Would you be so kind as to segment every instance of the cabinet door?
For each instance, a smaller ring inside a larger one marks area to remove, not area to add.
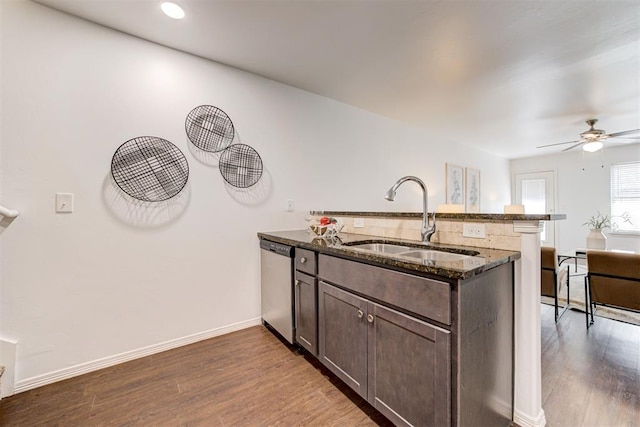
[[[296,342],[316,357],[317,355],[317,307],[316,303],[317,299],[317,291],[316,278],[297,271],[295,278],[295,310]]]
[[[370,327],[369,334],[368,365],[369,369],[368,400],[377,409],[397,425],[434,426],[447,426],[451,425],[450,332],[375,304],[371,304],[368,319]]]
[[[319,353],[320,361],[337,376],[364,398],[367,399],[367,339],[368,325],[366,319],[367,301],[363,299],[320,281],[318,293],[319,313]]]

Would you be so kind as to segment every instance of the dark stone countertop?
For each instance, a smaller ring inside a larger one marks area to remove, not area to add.
[[[467,220],[498,221],[549,221],[562,220],[566,219],[566,214],[512,214],[490,213],[444,213],[436,212],[436,219]],[[338,217],[342,216],[353,217],[368,217],[391,218],[401,219],[414,218],[422,218],[422,212],[367,212],[345,211],[310,211],[310,215],[322,215]]]
[[[451,279],[467,279],[503,264],[520,259],[520,252],[494,249],[447,245],[443,244],[426,244],[410,240],[394,239],[356,234],[340,233],[339,238],[320,238],[305,230],[293,230],[291,231],[261,232],[257,234],[259,238],[279,243],[316,251],[316,252],[348,258],[384,267],[414,272],[431,274]],[[394,255],[371,252],[349,246],[356,243],[372,243],[393,243],[425,249],[439,249],[449,252],[465,254],[469,251],[477,252],[477,255],[469,257],[463,260],[449,261],[442,261],[422,260]]]

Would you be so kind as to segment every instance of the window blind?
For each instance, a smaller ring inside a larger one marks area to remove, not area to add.
[[[640,234],[640,162],[628,162],[630,163],[611,164],[611,231],[617,233]],[[622,216],[628,214],[631,223],[625,222]]]

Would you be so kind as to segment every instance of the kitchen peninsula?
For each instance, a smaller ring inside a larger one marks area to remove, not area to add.
[[[440,425],[471,425],[478,421],[478,417],[507,416],[523,426],[544,423],[540,392],[539,255],[539,234],[542,222],[565,219],[565,215],[441,214],[437,214],[437,230],[430,245],[446,251],[461,252],[472,251],[478,254],[449,264],[433,262],[417,267],[406,260],[358,251],[356,241],[395,241],[418,245],[421,214],[318,211],[311,214],[316,217],[327,215],[337,217],[345,227],[339,242],[315,238],[306,231],[266,233],[259,233],[260,239],[273,239],[318,253],[318,286],[319,332],[323,327],[322,311],[328,306],[322,301],[348,301],[345,306],[391,309],[449,334],[446,340],[450,343],[451,393],[447,404],[427,393],[433,411],[426,416],[431,417],[440,412],[440,418],[428,418]],[[389,303],[382,298],[390,293],[384,289],[380,295],[368,295],[372,288],[349,280],[356,272],[365,274],[369,281],[384,276],[388,270],[395,274],[411,274],[427,280],[448,284],[447,298],[443,300],[450,310],[447,316],[434,319],[433,312],[417,314],[415,309],[407,309],[398,302]],[[505,300],[500,286],[493,288],[489,284],[504,283],[513,292],[511,301],[515,301],[515,310],[510,318],[515,318],[515,342],[509,342],[508,349],[495,350],[502,353],[491,354],[465,341],[465,337],[483,326],[487,327],[484,331],[498,338],[502,322],[492,323],[507,316],[489,300],[501,301],[500,306],[514,306]],[[509,390],[513,390],[514,406],[501,390],[506,386],[494,381],[492,369],[463,369],[474,365],[467,359],[473,355],[476,368],[488,358],[500,357],[500,365],[505,363],[504,354],[510,353],[515,348],[515,378],[509,377]],[[404,424],[391,404],[375,393],[376,377],[369,376],[369,401],[397,424]],[[484,238],[470,239],[462,234],[463,223],[483,224]],[[441,411],[448,404],[451,408],[450,418],[442,418]],[[320,350],[318,354],[322,362],[323,338],[320,332]],[[490,317],[474,317],[471,313],[484,313]],[[341,365],[332,369],[340,378]],[[473,304],[481,304],[484,308],[474,311]],[[392,316],[387,316],[386,322],[393,325]],[[374,360],[370,350],[368,358],[370,365]],[[476,398],[475,406],[466,404]],[[332,365],[331,359],[324,361],[325,365]],[[476,325],[469,330],[463,329],[469,325]]]
[[[258,234],[261,239],[280,244],[295,246],[295,307],[296,341],[338,377],[397,425],[447,426],[452,425],[509,425],[512,417],[513,262],[520,257],[518,252],[477,248],[471,251],[448,245],[423,245],[414,241],[344,233],[338,238],[314,238],[314,234],[302,230]],[[313,324],[301,335],[297,330]],[[426,254],[429,258],[413,257],[414,254]]]

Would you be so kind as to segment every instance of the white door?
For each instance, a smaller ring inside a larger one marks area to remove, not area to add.
[[[514,203],[524,205],[526,214],[553,214],[555,211],[554,180],[554,171],[542,171],[544,172],[520,173],[514,175],[513,196]],[[544,246],[556,246],[555,235],[555,221],[545,221],[543,224],[543,230],[541,234],[541,244]]]

